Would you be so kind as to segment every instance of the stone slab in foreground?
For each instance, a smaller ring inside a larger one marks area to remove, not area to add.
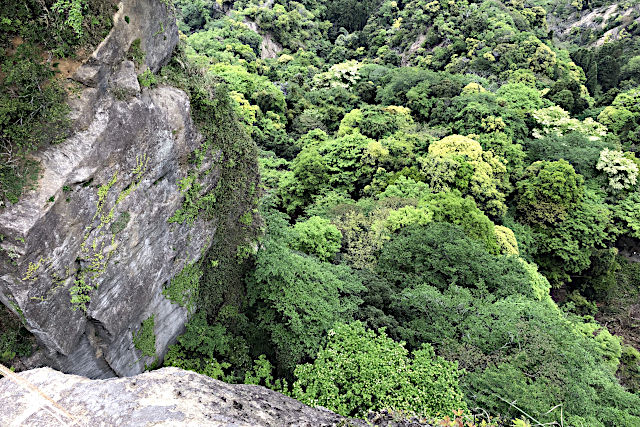
[[[0,425],[7,426],[13,425],[44,426],[59,426],[63,420],[67,425],[90,426],[157,426],[161,425],[182,426],[300,426],[366,425],[363,421],[346,419],[323,408],[312,408],[284,395],[259,386],[228,384],[196,373],[173,368],[165,368],[131,377],[94,380],[74,375],[64,374],[49,368],[40,368],[18,374],[58,404],[59,409],[46,399],[6,378],[0,380]],[[75,423],[62,414],[63,409],[75,419]]]

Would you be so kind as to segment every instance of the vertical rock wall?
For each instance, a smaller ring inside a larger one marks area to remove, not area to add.
[[[141,372],[147,364],[162,360],[167,347],[183,331],[187,310],[167,300],[161,293],[168,281],[207,250],[216,229],[215,221],[196,220],[192,225],[169,223],[169,219],[182,204],[183,197],[176,183],[193,167],[188,161],[190,154],[202,141],[191,120],[189,99],[185,93],[172,87],[141,89],[136,75],[145,70],[156,71],[169,60],[179,37],[173,13],[163,0],[125,0],[119,4],[112,31],[73,77],[81,86],[70,102],[75,131],[65,142],[37,153],[42,172],[36,189],[24,195],[20,202],[0,212],[0,300],[21,317],[43,347],[47,363],[61,370],[94,378],[131,375]],[[156,354],[145,358],[133,343],[133,337],[152,315]],[[214,188],[219,176],[211,158],[200,167],[212,170],[201,184],[203,193]]]

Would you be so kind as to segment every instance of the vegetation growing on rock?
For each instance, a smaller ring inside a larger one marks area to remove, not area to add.
[[[142,72],[137,79],[144,88],[172,85],[187,92],[201,143],[184,159],[189,171],[176,178],[182,204],[166,221],[176,227],[192,227],[199,221],[218,221],[207,252],[179,255],[184,270],[167,281],[163,296],[190,313],[186,331],[170,349],[164,363],[229,381],[266,385],[313,405],[323,405],[345,416],[366,417],[369,411],[396,410],[432,420],[459,417],[460,422],[481,418],[488,425],[554,424],[599,426],[640,424],[640,339],[632,326],[640,303],[637,265],[640,230],[638,175],[640,143],[640,10],[629,2],[594,1],[405,1],[244,0],[232,2],[177,0],[175,10],[183,35],[171,62],[157,74]],[[32,120],[52,130],[64,121],[63,90],[52,83],[34,92],[26,82],[50,81],[53,72],[17,49],[4,59],[20,62],[24,82],[10,71],[1,75],[9,125],[29,109],[13,105],[26,93],[44,105]],[[116,237],[126,229],[129,216],[102,207],[110,185],[99,189],[97,220]],[[74,44],[91,32],[78,25],[78,1],[55,3]],[[55,142],[41,131],[35,139],[8,126],[2,144],[29,141],[29,150]],[[133,337],[137,347],[149,357],[153,315]],[[94,285],[79,282],[78,304],[86,305]],[[22,191],[3,183],[3,197],[13,203]],[[128,55],[140,65],[145,61],[135,42]],[[264,39],[282,48],[263,56]],[[21,16],[17,10],[0,9],[5,16]],[[575,30],[562,27],[562,21],[576,23]],[[29,171],[26,152],[20,167]]]

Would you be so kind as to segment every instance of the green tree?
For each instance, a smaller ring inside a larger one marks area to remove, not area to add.
[[[316,256],[323,261],[327,261],[334,257],[341,247],[341,243],[342,235],[336,226],[328,220],[317,216],[313,216],[307,220],[296,223],[293,228],[292,235],[291,248],[303,252],[307,254]]]
[[[292,395],[297,399],[312,406],[321,405],[342,415],[364,418],[368,412],[385,409],[395,409],[432,417],[452,416],[455,410],[466,410],[458,385],[458,379],[461,373],[455,364],[435,355],[433,348],[428,343],[409,354],[402,343],[398,343],[387,337],[383,330],[376,332],[365,329],[362,323],[356,322],[349,324],[338,324],[330,331],[328,343],[319,351],[313,364],[300,365],[296,367]]]
[[[584,181],[583,177],[576,173],[573,167],[566,160],[553,161],[555,162],[541,161],[535,162],[527,168],[523,177],[517,184],[517,206],[521,217],[530,224],[552,224],[560,222],[566,218],[569,211],[579,205],[584,193],[583,185]]]
[[[324,263],[315,258],[293,252],[286,244],[291,238],[291,233],[282,214],[272,212],[266,214],[268,227],[267,239],[262,243],[255,260],[255,269],[247,279],[247,294],[249,305],[254,314],[256,324],[268,338],[268,346],[274,350],[280,373],[291,373],[296,364],[300,363],[313,356],[321,344],[326,331],[338,320],[351,319],[361,301],[357,296],[364,288],[359,280],[348,267]]]
[[[505,165],[489,151],[484,151],[478,142],[470,138],[458,135],[452,135],[435,142],[429,145],[429,153],[422,163],[422,171],[425,175],[427,184],[436,191],[448,191],[456,188],[464,195],[470,195],[484,212],[492,216],[500,216],[506,212],[505,193],[509,186]]]
[[[483,212],[478,209],[474,200],[469,197],[463,198],[457,189],[450,192],[442,192],[432,195],[428,195],[424,198],[430,211],[433,211],[433,221],[447,223],[459,226],[464,230],[470,238],[482,242],[485,246],[488,252],[495,254],[500,252],[494,228],[494,224],[491,221]]]
[[[495,256],[488,253],[483,244],[468,237],[467,232],[457,226],[441,223],[432,223],[422,227],[412,227],[404,229],[384,246],[376,266],[376,272],[386,279],[398,289],[423,284],[442,290],[453,284],[462,287],[471,289],[475,295],[483,295],[487,293],[503,297],[517,293],[532,297],[540,294],[540,289],[534,288],[531,283],[531,274],[518,257]]]

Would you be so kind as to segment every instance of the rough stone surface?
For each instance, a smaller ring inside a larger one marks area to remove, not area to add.
[[[281,394],[259,386],[228,384],[205,376],[175,368],[165,368],[133,377],[102,380],[91,380],[78,376],[66,375],[48,368],[43,368],[21,373],[20,377],[25,379],[57,404],[59,408],[39,394],[5,378],[0,381],[0,424],[5,425],[51,426],[60,424],[61,419],[71,425],[73,421],[67,415],[71,415],[79,426],[146,426],[150,425],[195,426],[299,426],[366,425],[363,421],[346,419],[322,408],[312,408]]]
[[[159,0],[124,0],[118,4],[118,10],[113,19],[113,27],[110,33],[96,49],[87,62],[76,71],[74,79],[89,86],[99,86],[111,72],[113,68],[119,65],[129,52],[132,45],[136,40],[140,40],[140,46],[144,54],[143,65],[154,73],[169,61],[172,52],[178,41],[177,25],[172,7],[167,6],[170,2]]]
[[[247,18],[245,18],[244,22],[247,27],[261,36],[262,40],[260,48],[261,54],[261,59],[265,59],[276,58],[283,49],[281,45],[274,40],[271,33],[262,31],[259,28],[257,23]]]
[[[112,89],[117,96],[121,93],[125,94],[129,97],[136,96],[140,91],[140,85],[137,76],[134,63],[131,61],[123,61],[116,72],[112,77],[111,84]]]
[[[66,372],[97,378],[138,374],[156,358],[143,358],[132,342],[132,336],[149,316],[155,315],[156,356],[161,361],[168,347],[183,330],[187,315],[185,309],[167,300],[162,294],[163,287],[189,263],[199,258],[207,250],[216,227],[215,223],[198,220],[192,225],[169,223],[169,219],[182,204],[183,198],[176,183],[188,174],[190,153],[199,145],[201,138],[191,121],[189,100],[184,92],[168,86],[140,91],[134,66],[125,53],[134,39],[140,38],[147,68],[156,70],[169,59],[178,36],[173,14],[161,0],[127,0],[120,3],[112,31],[76,75],[86,87],[70,101],[74,133],[64,142],[37,153],[42,172],[36,188],[25,195],[19,203],[5,208],[0,217],[0,300],[25,320],[26,327],[36,336],[44,351],[37,359]],[[85,284],[93,288],[85,311],[71,302],[71,289],[84,278]],[[213,168],[201,190],[206,192],[216,185],[219,174]],[[214,159],[208,159],[201,167],[209,169]]]

